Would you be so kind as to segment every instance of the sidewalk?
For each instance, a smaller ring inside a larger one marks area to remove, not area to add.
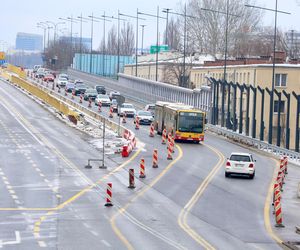
[[[300,227],[300,196],[300,192],[299,188],[300,182],[300,166],[294,165],[290,163],[288,165],[288,173],[285,179],[285,185],[283,186],[282,199],[282,204],[283,222],[284,228],[277,228],[273,226],[273,230],[284,242],[289,243],[294,247],[293,249],[300,249],[300,232],[296,234],[296,226]],[[275,220],[273,216],[274,224],[275,226]]]

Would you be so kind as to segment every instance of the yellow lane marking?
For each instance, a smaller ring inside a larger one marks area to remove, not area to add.
[[[110,220],[111,225],[113,230],[115,233],[128,249],[134,249],[133,247],[122,233],[117,227],[115,221],[118,216],[124,214],[131,203],[137,199],[141,196],[156,184],[170,169],[178,160],[182,158],[182,152],[181,148],[177,145],[176,146],[178,150],[178,154],[177,158],[170,163],[152,182],[145,187],[139,191],[138,191],[134,197],[129,200],[129,202],[122,207],[118,209],[118,211],[114,214]],[[160,232],[155,232],[150,228],[140,222],[135,222],[139,226],[149,232],[156,235],[161,236],[163,236],[158,233]]]
[[[206,249],[215,249],[211,244],[202,237],[188,225],[187,220],[188,215],[195,204],[199,199],[213,178],[219,170],[223,164],[225,159],[223,155],[216,149],[211,146],[205,144],[205,146],[212,150],[213,151],[218,155],[219,159],[218,163],[215,166],[212,170],[204,180],[199,187],[187,204],[184,207],[181,211],[179,216],[178,219],[178,223],[183,230],[192,237],[195,241],[201,245]]]
[[[278,161],[276,161],[273,159],[271,159],[275,162],[276,166],[273,173],[273,177],[269,186],[268,193],[265,201],[264,210],[264,219],[265,227],[268,233],[277,243],[282,244],[283,242],[283,240],[282,240],[273,232],[270,220],[270,207],[272,202],[273,190],[274,183],[276,179],[277,171],[279,167]]]

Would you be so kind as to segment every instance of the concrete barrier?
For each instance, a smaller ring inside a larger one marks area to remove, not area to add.
[[[63,95],[47,88],[34,82],[33,83],[25,80],[13,74],[8,74],[10,81],[14,84],[24,89],[33,95],[37,97],[42,101],[53,107],[57,110],[62,113],[70,119],[71,116],[71,121],[76,124],[79,119],[80,115],[79,113],[81,112],[103,123],[105,122],[106,126],[111,130],[117,133],[118,132],[127,140],[128,150],[128,156],[132,151],[136,145],[136,139],[134,133],[123,126],[116,123],[110,120],[96,112],[93,111],[89,108],[84,107],[83,105],[75,102],[67,98]]]

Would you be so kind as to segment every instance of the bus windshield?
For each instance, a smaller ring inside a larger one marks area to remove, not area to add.
[[[178,127],[178,131],[181,132],[188,132],[199,133],[203,133],[203,127],[204,123],[203,118],[204,120],[203,113],[191,112],[179,112]]]

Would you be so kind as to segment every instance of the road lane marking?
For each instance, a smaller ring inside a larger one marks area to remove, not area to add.
[[[189,235],[198,243],[204,247],[206,249],[215,249],[211,244],[202,237],[193,229],[188,225],[187,220],[188,215],[193,207],[200,198],[209,184],[222,166],[225,158],[223,154],[222,154],[216,149],[211,146],[205,144],[203,145],[207,147],[217,154],[218,158],[219,156],[219,160],[217,163],[207,176],[202,182],[192,197],[184,207],[181,211],[178,218],[178,223],[183,230]]]
[[[38,241],[39,246],[45,248],[43,247],[47,247],[46,243],[43,241]]]
[[[278,243],[281,244],[283,243],[283,240],[277,235],[273,231],[270,220],[270,208],[273,194],[273,190],[274,182],[276,181],[277,171],[277,170],[279,167],[278,161],[272,159],[275,163],[276,167],[275,167],[273,172],[273,176],[270,183],[267,195],[265,200],[264,211],[264,219],[265,227],[268,233],[272,238],[274,240]]]
[[[134,249],[133,247],[126,238],[117,227],[115,222],[116,218],[120,215],[122,215],[126,217],[134,224],[149,233],[158,238],[177,249],[185,249],[183,246],[176,242],[168,238],[162,234],[145,225],[137,219],[133,217],[130,213],[127,212],[127,208],[131,205],[130,204],[141,196],[147,191],[155,185],[166,173],[174,166],[176,162],[182,158],[182,152],[181,148],[177,145],[176,146],[178,150],[178,156],[164,169],[162,171],[154,180],[145,187],[137,192],[135,196],[129,200],[129,202],[123,206],[118,209],[117,213],[116,213],[111,217],[110,221],[112,228],[113,229],[115,233],[127,248],[128,249]]]

